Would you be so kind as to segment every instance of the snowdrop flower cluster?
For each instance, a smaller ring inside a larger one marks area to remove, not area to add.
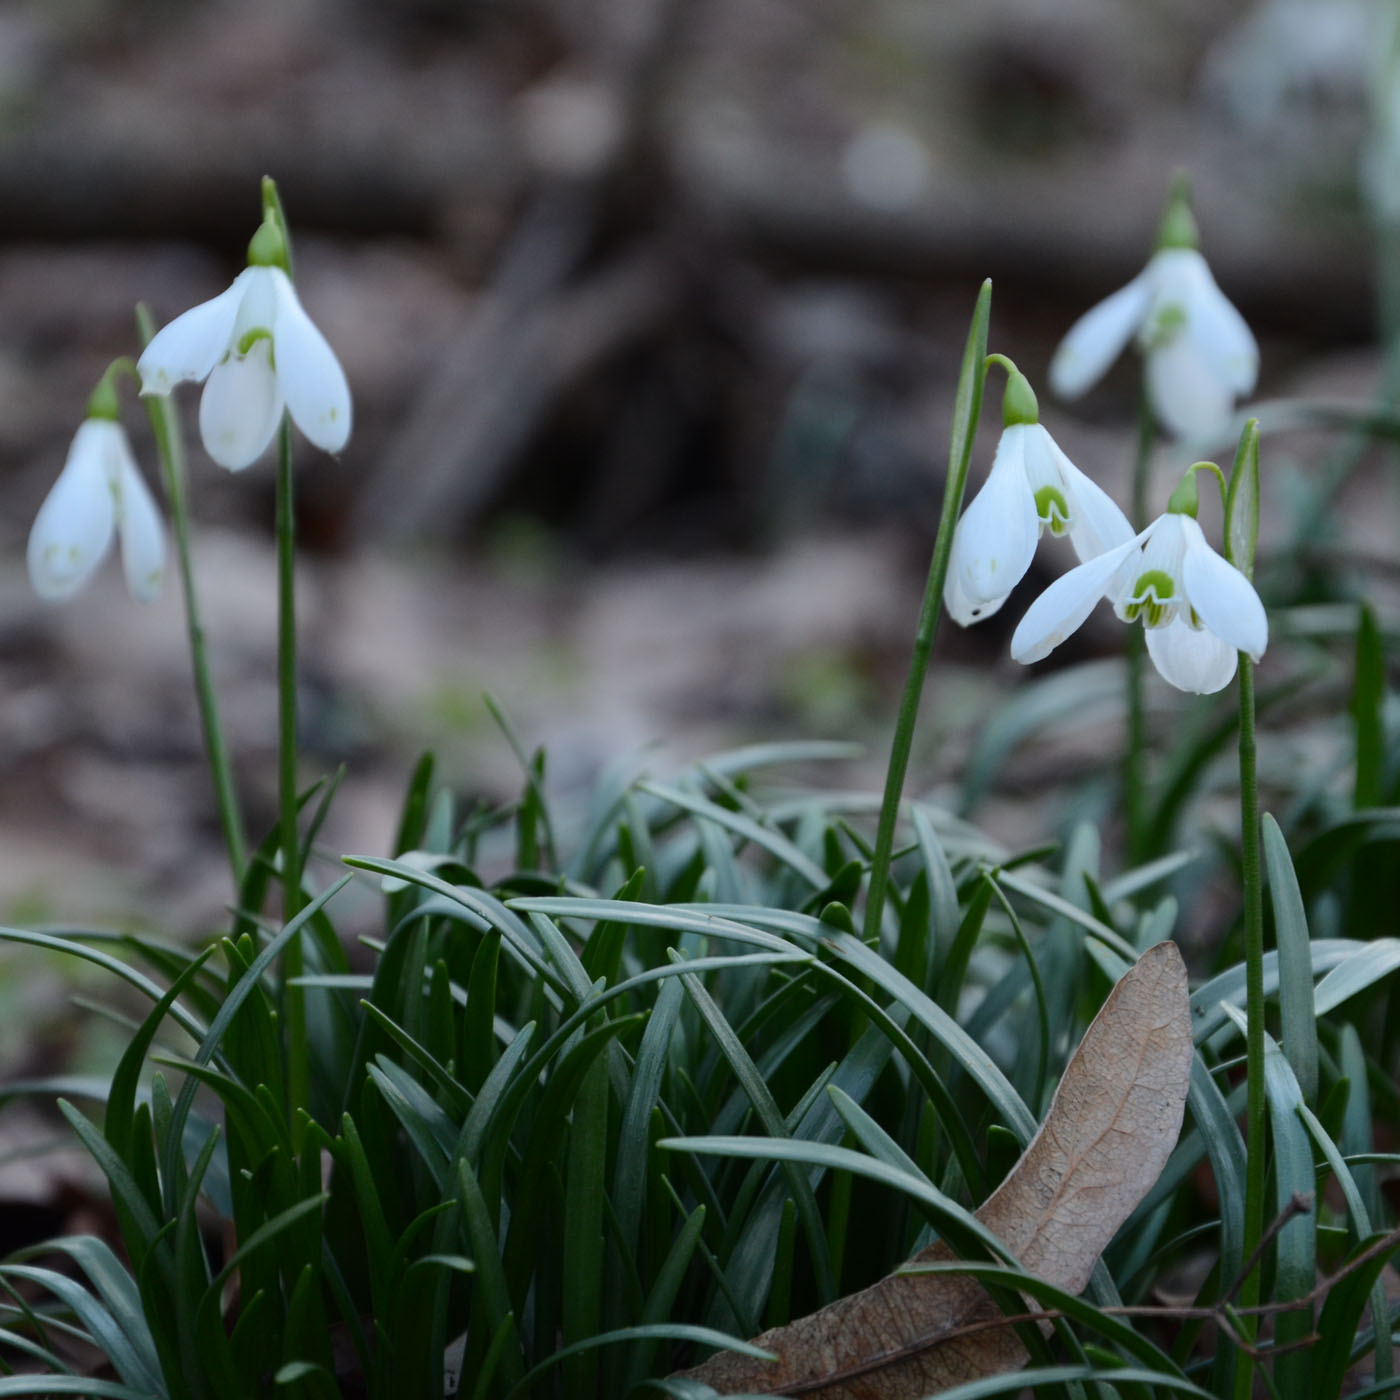
[[[1198,442],[1218,435],[1227,425],[1236,399],[1251,393],[1257,380],[1258,345],[1243,318],[1218,287],[1198,247],[1194,220],[1182,190],[1177,191],[1166,210],[1157,250],[1141,274],[1083,315],[1072,327],[1056,351],[1049,370],[1050,386],[1059,398],[1075,399],[1097,382],[1134,336],[1144,357],[1146,390],[1155,416],[1170,435]]]
[[[212,460],[232,471],[248,467],[266,451],[285,411],[313,445],[334,454],[348,442],[353,417],[347,378],[328,342],[304,311],[285,268],[286,242],[274,218],[267,218],[249,245],[249,265],[222,294],[183,313],[154,336],[137,362],[143,394],[167,395],[180,381],[205,381],[199,412],[201,439]]]
[[[118,420],[117,395],[109,371],[92,396],[87,417],[75,434],[64,466],[38,512],[28,539],[27,564],[33,588],[45,600],[63,600],[73,595],[90,579],[110,550],[114,537],[119,538],[124,574],[132,596],[143,603],[154,599],[161,590],[165,565],[165,539],[159,511],[137,467],[125,432]]]
[[[1049,586],[1025,613],[1012,638],[1012,658],[1027,664],[1041,660],[1083,624],[1098,602],[1107,597],[1120,620],[1144,624],[1148,651],[1159,673],[1177,689],[1210,694],[1230,683],[1241,650],[1257,661],[1267,646],[1267,618],[1256,591],[1244,575],[1209,546],[1197,521],[1193,467],[1163,514],[1136,535],[1115,503],[1068,460],[1039,423],[1023,421],[1029,388],[1013,369],[1003,416],[1007,420],[987,482],[957,524],[943,597],[950,613],[963,626],[994,614],[1029,568],[1041,528],[1069,536],[1082,562]]]
[[[231,471],[247,467],[267,449],[285,412],[315,446],[336,453],[348,442],[352,419],[349,383],[332,349],[302,308],[288,274],[287,240],[273,186],[264,182],[264,220],[249,246],[249,265],[225,292],[177,317],[152,338],[134,368],[143,395],[166,395],[182,380],[205,380],[199,418],[202,441],[211,458]],[[94,392],[63,469],[40,509],[29,536],[27,559],[32,586],[45,599],[69,598],[90,578],[118,537],[129,590],[139,601],[149,601],[160,591],[165,568],[165,538],[159,510],[137,467],[120,419],[115,382],[119,374],[134,372],[130,361],[116,361]]]
[[[1267,617],[1250,580],[1209,546],[1196,518],[1194,466],[1162,515],[1136,535],[1119,506],[1068,459],[1038,420],[1038,406],[1029,384],[1006,357],[991,356],[1008,370],[1002,433],[988,479],[956,525],[943,598],[952,617],[963,626],[995,614],[1028,570],[1042,532],[1068,535],[1080,562],[1034,601],[1012,635],[1012,657],[1027,664],[1043,659],[1083,623],[1099,601],[1108,598],[1120,620],[1145,627],[1147,649],[1160,675],[1180,690],[1209,694],[1226,686],[1235,674],[1239,651],[1258,661],[1267,644]],[[1051,368],[1052,385],[1062,394],[1078,393],[1099,376],[1135,331],[1147,357],[1147,387],[1154,409],[1170,429],[1200,435],[1225,423],[1236,395],[1253,388],[1258,351],[1247,327],[1216,287],[1200,254],[1182,241],[1195,229],[1179,192],[1168,212],[1163,245],[1141,277],[1081,318],[1062,342]]]

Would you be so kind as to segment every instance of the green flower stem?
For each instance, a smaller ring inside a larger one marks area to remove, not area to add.
[[[278,556],[279,809],[283,882],[283,923],[292,920],[303,906],[298,820],[296,664],[294,572],[295,556],[295,502],[290,419],[284,414],[280,430],[276,502],[276,533]],[[309,1075],[307,1059],[304,989],[290,984],[303,973],[304,967],[300,934],[288,943],[283,959],[283,995],[288,1063],[288,1111],[295,1129],[297,1108],[307,1106]]]
[[[915,642],[893,739],[871,868],[863,928],[866,941],[875,944],[880,932],[898,816],[925,674],[937,630],[955,526],[961,509],[973,444],[980,413],[986,370],[986,345],[992,282],[984,281],[973,315],[956,396],[944,500],[916,632]]]
[[[1261,844],[1256,761],[1256,727],[1253,662],[1243,652],[1239,657],[1239,754],[1246,980],[1247,1119],[1245,1204],[1242,1248],[1245,1261],[1253,1261],[1263,1237],[1265,1212],[1267,1107],[1265,1077],[1265,1053]],[[1259,423],[1251,418],[1240,437],[1225,499],[1225,548],[1227,560],[1252,580],[1257,547],[1259,508]],[[1238,1359],[1234,1388],[1235,1400],[1250,1400],[1254,1368],[1248,1352]],[[1256,1305],[1262,1295],[1259,1268],[1251,1266],[1239,1289],[1242,1310]],[[1252,1319],[1244,1339],[1252,1342],[1257,1330]]]
[[[1124,781],[1129,860],[1133,865],[1147,858],[1147,830],[1145,769],[1147,742],[1144,691],[1146,668],[1145,630],[1134,626],[1130,629],[1127,653],[1127,742],[1124,761]],[[1134,530],[1141,531],[1147,523],[1151,460],[1155,439],[1155,427],[1145,385],[1139,398],[1138,427],[1132,482],[1131,517]]]
[[[207,763],[213,782],[221,829],[227,853],[235,894],[241,889],[247,865],[245,829],[210,667],[192,560],[193,554],[183,444],[173,399],[152,394],[144,399],[151,423],[171,518],[182,588],[188,640]],[[143,346],[150,341],[155,329],[148,309],[143,305],[137,307],[138,332]],[[135,376],[135,364],[127,360],[131,375]]]
[[[1262,885],[1260,835],[1256,762],[1255,712],[1253,663],[1242,653],[1239,659],[1239,761],[1241,802],[1247,1033],[1247,1101],[1246,1182],[1243,1256],[1247,1261],[1254,1256],[1264,1228],[1266,1177],[1267,1118],[1266,1113]],[[1260,1274],[1255,1266],[1242,1282],[1239,1299],[1244,1314],[1260,1300]],[[1246,1352],[1236,1370],[1235,1396],[1245,1400],[1251,1393],[1253,1369]],[[1250,1318],[1246,1340],[1253,1340],[1254,1324]]]

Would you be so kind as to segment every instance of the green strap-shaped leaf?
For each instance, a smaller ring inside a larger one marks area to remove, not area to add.
[[[1226,519],[1225,538],[1227,559],[1248,578],[1252,578],[1257,543],[1259,520],[1259,421],[1252,417],[1246,424],[1238,445],[1227,491],[1225,509]]]
[[[1261,820],[1264,853],[1274,917],[1278,953],[1279,985],[1283,1049],[1306,1103],[1316,1104],[1318,1083],[1318,1049],[1310,941],[1305,909],[1285,838],[1272,814],[1265,813]]]

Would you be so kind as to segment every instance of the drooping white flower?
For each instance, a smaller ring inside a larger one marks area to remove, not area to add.
[[[1252,392],[1257,378],[1259,355],[1257,344],[1244,319],[1218,287],[1203,256],[1194,245],[1194,228],[1188,211],[1177,219],[1167,215],[1174,239],[1158,249],[1141,274],[1080,317],[1054,352],[1048,379],[1056,396],[1073,400],[1093,386],[1134,336],[1144,357],[1147,391],[1155,416],[1167,431],[1180,439],[1207,440],[1227,425],[1236,399]]]
[[[1111,498],[1072,463],[1039,422],[1035,397],[1023,375],[1011,367],[1004,404],[1004,427],[987,480],[958,522],[953,539],[944,593],[945,605],[958,624],[965,626],[995,614],[1030,567],[1041,532],[1047,527],[1055,537],[1068,534],[1079,558],[1086,561],[1131,538],[1133,532],[1127,519]]]
[[[1233,678],[1240,650],[1257,662],[1267,646],[1268,626],[1264,608],[1249,580],[1208,545],[1195,518],[1169,510],[1131,540],[1063,574],[1033,602],[1012,636],[1011,656],[1026,664],[1041,660],[1083,624],[1099,600],[1108,598],[1121,620],[1144,622],[1148,651],[1162,677],[1181,690],[1204,694],[1220,690]]]
[[[285,406],[296,426],[315,446],[334,454],[348,442],[352,419],[349,385],[334,352],[302,307],[287,274],[280,266],[254,265],[246,268],[226,291],[180,315],[154,335],[138,362],[143,394],[167,395],[178,382],[207,380],[198,413],[202,440],[212,460],[231,470],[241,470],[259,458],[273,440]]]
[[[27,563],[33,587],[44,599],[61,600],[77,592],[97,569],[110,548],[115,533],[120,539],[123,568],[130,593],[139,601],[148,602],[158,595],[164,577],[165,541],[159,511],[137,467],[121,423],[108,418],[90,417],[78,428],[63,469],[40,508],[28,538]]]

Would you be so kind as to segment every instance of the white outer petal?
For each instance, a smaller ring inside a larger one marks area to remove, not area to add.
[[[143,351],[137,364],[142,394],[167,395],[178,382],[205,379],[230,347],[239,310],[251,269],[245,269],[223,293],[186,311],[158,331]]]
[[[288,277],[278,269],[273,272],[276,300],[276,316],[273,330],[276,373],[293,422],[314,445],[329,453],[337,453],[347,444],[352,424],[352,410],[349,386],[342,367],[326,339],[303,310]]]
[[[1134,532],[1124,512],[1101,487],[1079,469],[1047,434],[1047,440],[1052,456],[1063,480],[1071,517],[1069,535],[1077,556],[1082,563],[1132,539]]]
[[[949,578],[954,581],[955,595],[967,601],[970,620],[979,620],[996,612],[1029,568],[1039,536],[1038,516],[1023,466],[1024,428],[1012,427],[1003,431],[988,478],[956,526],[949,565]]]
[[[944,602],[950,615],[963,628],[986,619],[998,612],[1006,601],[1006,595],[988,602],[975,602],[969,598],[961,587],[958,572],[950,565],[945,581]]]
[[[1184,279],[1186,334],[1196,346],[1199,354],[1236,396],[1247,395],[1253,390],[1258,374],[1259,354],[1256,340],[1242,316],[1217,285],[1204,258],[1197,252]]]
[[[1184,332],[1175,335],[1165,344],[1152,347],[1146,352],[1146,377],[1147,393],[1157,419],[1168,432],[1180,439],[1203,443],[1219,436],[1229,423],[1233,407],[1233,394],[1229,385],[1202,355],[1193,338]]]
[[[42,598],[53,600],[67,598],[80,589],[101,562],[111,544],[116,513],[106,465],[106,449],[112,433],[122,433],[118,423],[90,418],[80,426],[70,447],[65,465],[39,510],[28,538],[27,563],[32,585]]]
[[[960,626],[966,627],[979,620],[983,614],[972,600],[968,598],[959,581],[958,556],[958,543],[956,531],[944,588],[944,603],[949,613]]]
[[[165,557],[165,535],[159,510],[135,462],[124,433],[111,450],[117,485],[117,526],[120,539],[123,567],[129,591],[136,600],[143,603],[152,601],[159,595],[164,581]]]
[[[256,341],[245,357],[232,356],[215,367],[207,381],[200,403],[199,422],[202,440],[210,457],[218,464],[236,472],[248,466],[265,452],[277,429],[283,406],[281,391],[269,360],[270,342],[265,338]]]
[[[1204,625],[1224,642],[1258,661],[1267,647],[1268,625],[1265,609],[1250,581],[1237,569],[1210,547],[1196,522],[1186,517],[1186,550],[1182,568],[1183,580],[1190,604]]]
[[[1237,650],[1204,628],[1196,630],[1180,617],[1163,626],[1145,629],[1147,649],[1158,671],[1170,684],[1183,691],[1199,694],[1211,694],[1223,689],[1233,677],[1237,666]]]
[[[1153,288],[1146,270],[1125,286],[1096,305],[1074,323],[1054,353],[1047,376],[1052,390],[1061,399],[1075,399],[1093,385],[1123,350],[1147,313]]]
[[[1134,539],[1072,569],[1051,584],[1031,605],[1013,634],[1010,653],[1015,660],[1027,664],[1043,659],[1083,623],[1105,592],[1137,543]]]

